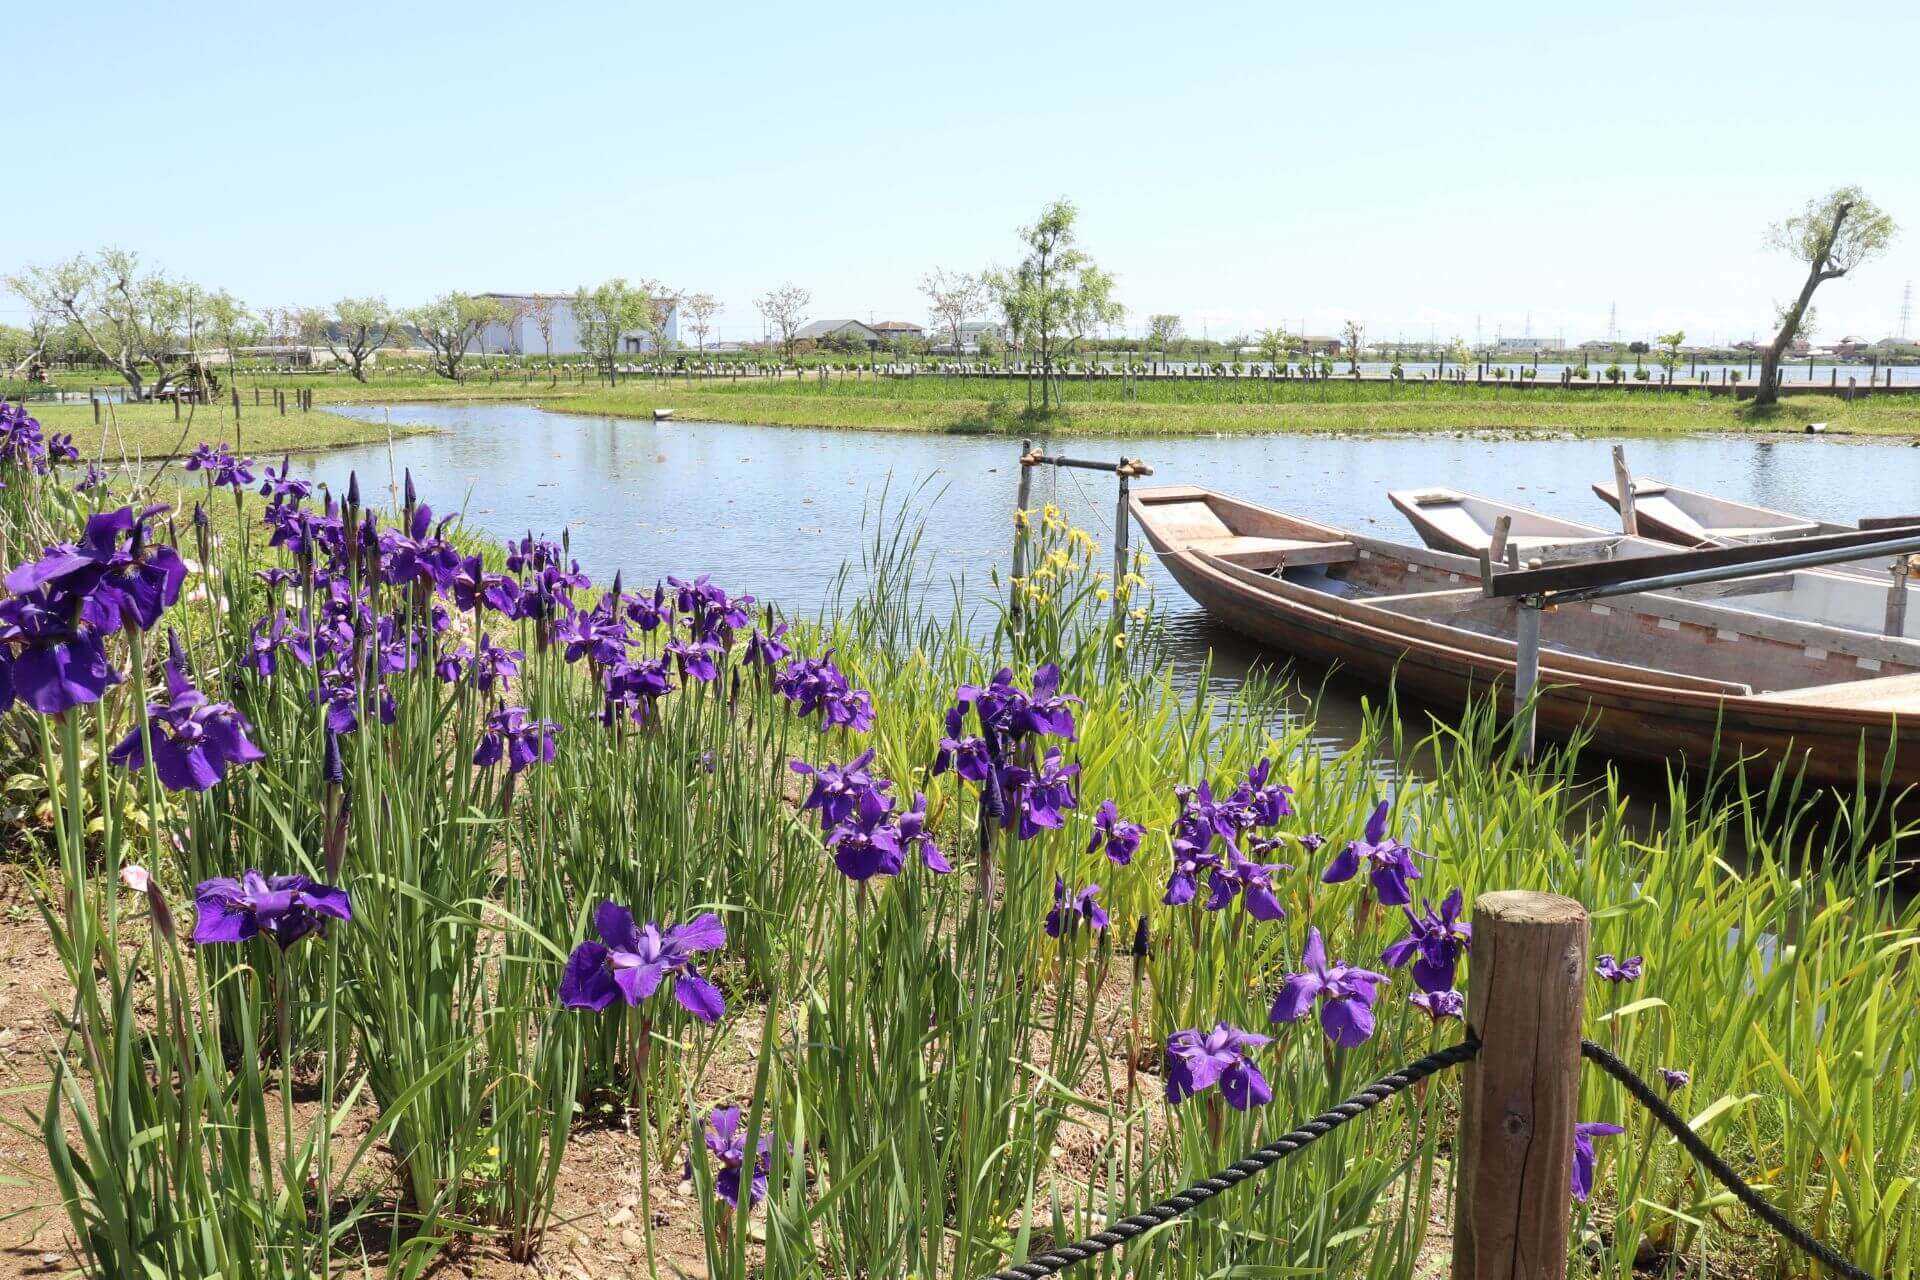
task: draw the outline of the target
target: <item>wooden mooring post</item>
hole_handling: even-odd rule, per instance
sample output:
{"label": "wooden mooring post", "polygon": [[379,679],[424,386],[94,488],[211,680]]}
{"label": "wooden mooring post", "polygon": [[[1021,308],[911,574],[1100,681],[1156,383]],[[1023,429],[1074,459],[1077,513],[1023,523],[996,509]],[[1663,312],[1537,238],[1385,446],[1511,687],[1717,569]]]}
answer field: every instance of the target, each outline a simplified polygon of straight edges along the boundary
{"label": "wooden mooring post", "polygon": [[1612,457],[1617,492],[1619,496],[1619,511],[1623,533],[1629,536],[1638,536],[1637,519],[1632,477],[1622,444],[1612,447]]}
{"label": "wooden mooring post", "polygon": [[1584,908],[1571,898],[1537,892],[1507,891],[1480,895],[1473,907],[1474,938],[1466,1016],[1469,1035],[1479,1038],[1481,1049],[1463,1068],[1461,1115],[1456,1139],[1453,1280],[1563,1280],[1567,1270],[1571,1176],[1581,1063],[1580,1048],[1590,925]]}

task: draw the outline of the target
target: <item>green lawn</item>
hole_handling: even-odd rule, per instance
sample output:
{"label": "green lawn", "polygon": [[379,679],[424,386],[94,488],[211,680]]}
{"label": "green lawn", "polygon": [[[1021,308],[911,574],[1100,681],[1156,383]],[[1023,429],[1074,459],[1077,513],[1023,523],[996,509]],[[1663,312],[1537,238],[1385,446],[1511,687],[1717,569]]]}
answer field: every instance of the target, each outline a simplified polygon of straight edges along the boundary
{"label": "green lawn", "polygon": [[[1044,417],[1028,411],[1027,386],[1022,379],[849,377],[718,380],[628,377],[617,386],[479,369],[459,384],[416,372],[375,374],[364,384],[339,373],[241,377],[240,443],[255,455],[385,439],[386,425],[350,422],[321,413],[280,415],[273,407],[271,389],[311,388],[317,407],[332,403],[526,399],[558,411],[644,417],[668,407],[680,418],[817,427],[1018,435],[1031,432],[1136,436],[1294,431],[1331,432],[1519,431],[1597,435],[1800,431],[1811,421],[1826,422],[1830,433],[1920,437],[1920,397],[1870,397],[1851,404],[1834,397],[1788,394],[1777,409],[1763,415],[1728,397],[1619,389],[1517,389],[1489,384],[1304,382],[1222,379],[1140,382],[1130,395],[1119,379],[1064,384],[1065,406]],[[233,412],[227,404],[201,408],[193,424],[174,421],[171,405],[108,408],[97,428],[90,405],[34,406],[48,430],[72,431],[85,453],[155,457],[191,448],[196,440],[234,437]]]}

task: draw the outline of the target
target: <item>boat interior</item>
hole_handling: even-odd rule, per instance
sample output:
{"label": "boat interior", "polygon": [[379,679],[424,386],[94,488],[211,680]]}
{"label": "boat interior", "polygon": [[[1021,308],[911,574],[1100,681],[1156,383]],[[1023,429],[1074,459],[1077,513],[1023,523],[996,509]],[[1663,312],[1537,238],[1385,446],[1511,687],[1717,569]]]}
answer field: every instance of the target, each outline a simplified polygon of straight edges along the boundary
{"label": "boat interior", "polygon": [[[1450,489],[1391,491],[1389,496],[1430,545],[1435,541],[1429,529],[1466,554],[1476,554],[1491,543],[1495,523],[1503,514],[1512,520],[1509,542],[1526,561],[1544,563],[1673,553],[1675,546],[1651,539],[1624,535]],[[1677,589],[1669,593],[1685,599],[1717,601],[1753,612],[1876,634],[1884,633],[1889,579],[1882,562],[1855,562],[1822,570],[1790,570],[1759,577]],[[1902,635],[1920,640],[1920,584],[1910,584]],[[1571,535],[1565,538],[1552,536],[1561,530]]]}
{"label": "boat interior", "polygon": [[[1850,696],[1892,698],[1920,709],[1920,642],[1784,618],[1751,606],[1758,600],[1802,590],[1837,590],[1850,584],[1843,578],[1807,585],[1782,574],[1675,591],[1560,606],[1542,619],[1543,668],[1608,676],[1661,686],[1798,701],[1820,700],[1827,686],[1869,685]],[[1286,605],[1335,613],[1349,625],[1369,625],[1511,662],[1517,606],[1513,600],[1485,597],[1479,585],[1479,564],[1471,558],[1357,535],[1196,488],[1170,486],[1134,491],[1135,510],[1150,538],[1163,552],[1189,552],[1201,563]]]}
{"label": "boat interior", "polygon": [[[1636,511],[1670,529],[1701,541],[1746,542],[1806,536],[1839,527],[1778,511],[1667,485],[1662,481],[1635,479],[1632,483]],[[1604,482],[1591,485],[1596,495],[1615,508],[1619,506],[1617,485]]]}

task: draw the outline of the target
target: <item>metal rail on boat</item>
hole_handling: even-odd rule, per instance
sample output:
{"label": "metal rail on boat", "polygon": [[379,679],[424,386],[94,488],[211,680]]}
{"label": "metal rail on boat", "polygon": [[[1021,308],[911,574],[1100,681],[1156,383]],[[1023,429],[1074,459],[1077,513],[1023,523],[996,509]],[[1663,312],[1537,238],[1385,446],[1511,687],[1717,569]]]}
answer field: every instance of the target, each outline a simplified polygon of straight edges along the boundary
{"label": "metal rail on boat", "polygon": [[[1514,697],[1518,733],[1524,757],[1532,760],[1535,744],[1533,695],[1539,678],[1540,613],[1554,606],[1752,577],[1788,569],[1810,568],[1861,559],[1873,555],[1904,556],[1920,552],[1920,524],[1768,542],[1701,549],[1640,558],[1496,571],[1497,560],[1485,551],[1480,557],[1483,594],[1492,598],[1514,598],[1517,604]],[[1888,625],[1904,622],[1906,574],[1896,572],[1888,606]],[[1504,528],[1497,528],[1493,544],[1506,550]]]}

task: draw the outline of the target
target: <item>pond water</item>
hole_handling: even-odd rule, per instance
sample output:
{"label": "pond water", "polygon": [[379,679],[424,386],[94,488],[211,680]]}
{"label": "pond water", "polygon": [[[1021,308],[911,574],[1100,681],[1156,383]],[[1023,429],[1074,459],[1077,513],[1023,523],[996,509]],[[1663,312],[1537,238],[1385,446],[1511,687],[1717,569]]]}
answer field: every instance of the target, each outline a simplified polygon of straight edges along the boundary
{"label": "pond water", "polygon": [[[608,418],[551,413],[526,404],[354,406],[335,410],[362,419],[433,425],[440,433],[333,451],[312,460],[311,471],[339,491],[353,470],[373,498],[410,468],[425,499],[441,513],[464,506],[468,524],[498,538],[570,529],[575,555],[598,580],[622,569],[629,584],[703,572],[801,615],[819,609],[843,564],[854,560],[884,498],[890,508],[912,495],[927,524],[923,544],[940,576],[962,575],[982,600],[990,569],[1008,563],[1019,444],[1004,437],[844,431]],[[1156,471],[1149,483],[1193,483],[1360,532],[1413,542],[1414,534],[1384,497],[1389,488],[1443,484],[1605,526],[1613,516],[1587,486],[1611,475],[1609,440],[1443,436],[1274,435],[1136,440],[1073,437],[1058,448],[1079,457],[1142,456]],[[1748,438],[1705,436],[1628,441],[1634,471],[1769,506],[1835,520],[1911,511],[1920,500],[1920,448],[1814,437]],[[1257,648],[1218,627],[1156,565],[1151,576],[1185,678],[1211,653],[1217,678],[1230,685],[1264,656]],[[1054,502],[1109,547],[1116,494],[1111,476],[1046,468],[1036,473],[1035,500]],[[1334,679],[1320,707],[1320,731],[1339,743],[1358,719],[1360,689]]]}

